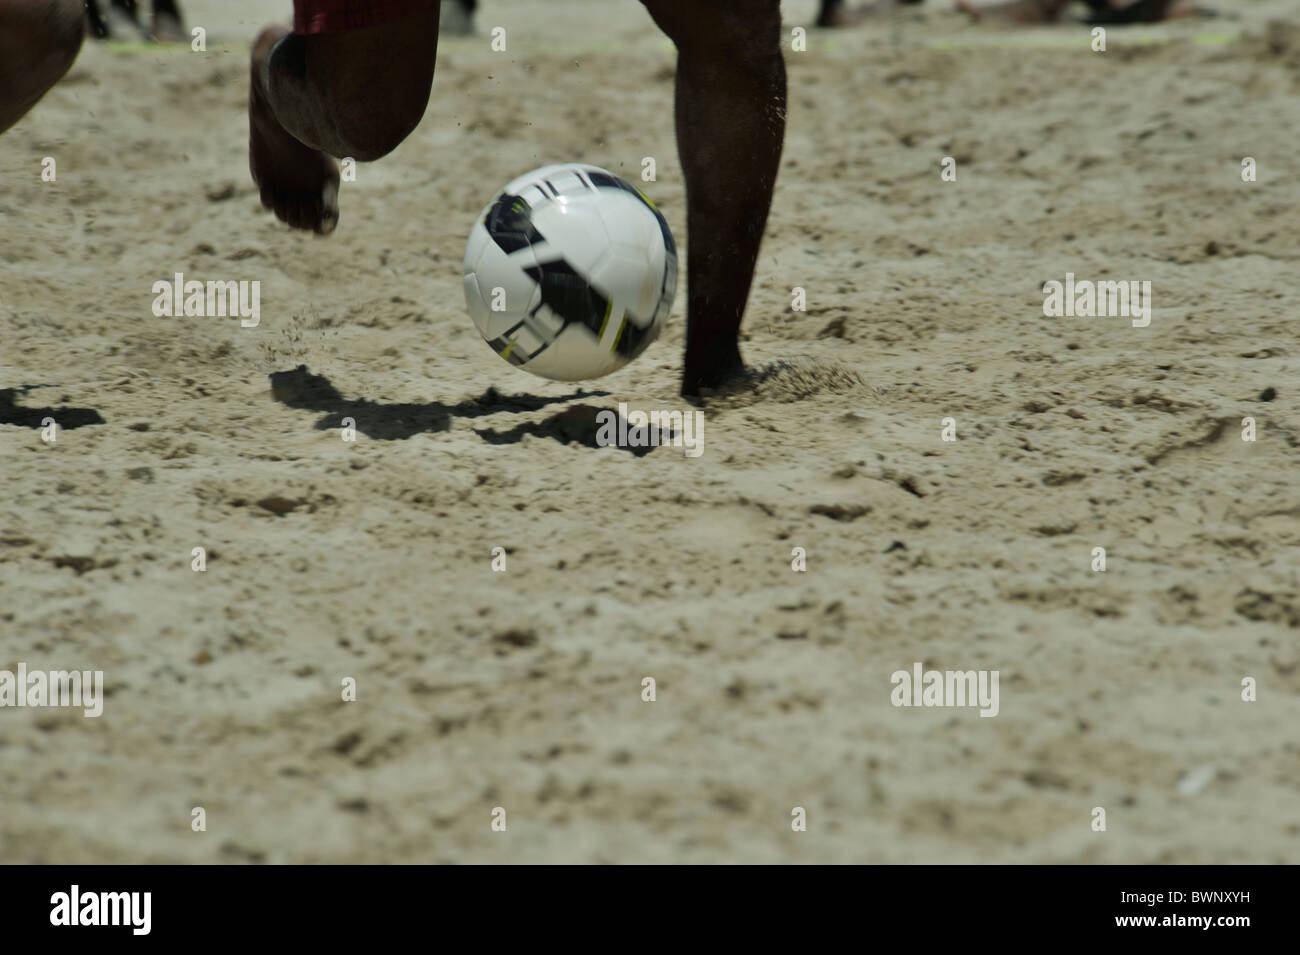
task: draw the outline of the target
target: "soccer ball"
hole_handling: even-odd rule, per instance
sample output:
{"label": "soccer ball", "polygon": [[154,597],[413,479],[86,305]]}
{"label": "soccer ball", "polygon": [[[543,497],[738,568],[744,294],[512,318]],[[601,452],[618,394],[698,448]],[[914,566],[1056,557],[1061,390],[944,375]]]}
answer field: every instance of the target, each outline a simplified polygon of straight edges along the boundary
{"label": "soccer ball", "polygon": [[627,182],[599,167],[580,164],[547,165],[514,180],[486,207],[471,231],[464,261],[464,287],[467,304],[478,332],[501,357],[513,365],[546,378],[568,381],[591,379],[611,373],[641,354],[660,332],[674,299],[678,271],[675,244],[667,222],[651,201]]}

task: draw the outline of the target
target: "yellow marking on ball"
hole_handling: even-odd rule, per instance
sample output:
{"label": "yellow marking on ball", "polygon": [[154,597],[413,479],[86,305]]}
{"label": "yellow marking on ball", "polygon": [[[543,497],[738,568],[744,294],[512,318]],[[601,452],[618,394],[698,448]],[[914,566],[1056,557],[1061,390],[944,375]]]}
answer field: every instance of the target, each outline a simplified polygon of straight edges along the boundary
{"label": "yellow marking on ball", "polygon": [[598,341],[603,339],[605,331],[609,321],[612,310],[612,299],[607,301],[607,304],[603,320],[598,333]]}

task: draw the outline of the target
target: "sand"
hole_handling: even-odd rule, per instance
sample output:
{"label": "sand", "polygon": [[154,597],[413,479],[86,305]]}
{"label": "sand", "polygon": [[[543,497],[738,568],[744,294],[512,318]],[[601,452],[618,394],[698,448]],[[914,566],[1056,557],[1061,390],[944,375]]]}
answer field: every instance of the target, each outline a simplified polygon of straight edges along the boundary
{"label": "sand", "polygon": [[[0,387],[16,389],[0,437],[0,667],[102,669],[105,710],[0,708],[0,860],[7,862],[1228,863],[1300,861],[1300,381],[1295,334],[1300,37],[1288,2],[1218,1],[1238,19],[1110,31],[1106,53],[1092,53],[1086,28],[978,30],[933,4],[848,33],[810,32],[806,52],[789,51],[789,139],[746,323],[745,357],[762,375],[753,389],[706,408],[703,455],[592,446],[596,411],[616,407],[686,410],[678,396],[685,295],[679,294],[665,338],[624,371],[577,388],[509,368],[477,336],[464,309],[459,266],[470,222],[499,186],[546,161],[590,161],[632,178],[654,156],[658,181],[643,184],[686,247],[684,199],[671,119],[673,53],[636,2],[487,0],[477,39],[443,39],[433,99],[421,126],[397,151],[343,186],[341,227],[327,240],[292,233],[261,210],[246,168],[246,56],[254,29],[288,4],[189,0],[190,21],[208,27],[208,51],[87,45],[69,76],[0,143]],[[262,283],[260,325],[219,317],[154,317],[152,284],[175,274]],[[1043,317],[1043,282],[1076,277],[1150,281],[1154,308],[1145,329],[1122,317]],[[891,674],[913,667],[999,672],[1000,712],[891,705]],[[790,26],[810,22],[813,3],[786,4]],[[49,444],[38,427],[47,407],[64,427]],[[504,24],[509,51],[492,53],[486,32]],[[1241,181],[1242,157],[1257,159],[1257,182]],[[943,156],[957,160],[957,181],[940,181]],[[57,182],[40,181],[44,156],[56,158]]]}

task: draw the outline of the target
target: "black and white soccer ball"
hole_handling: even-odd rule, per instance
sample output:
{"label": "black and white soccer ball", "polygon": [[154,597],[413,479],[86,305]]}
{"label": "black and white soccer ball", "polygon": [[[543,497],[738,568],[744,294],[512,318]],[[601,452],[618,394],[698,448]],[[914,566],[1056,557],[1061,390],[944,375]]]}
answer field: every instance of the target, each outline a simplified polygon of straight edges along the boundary
{"label": "black and white soccer ball", "polygon": [[642,353],[660,333],[675,296],[678,268],[675,244],[666,220],[648,198],[626,181],[599,167],[577,163],[545,166],[515,179],[487,206],[471,231],[464,261],[464,288],[468,307],[478,332],[501,357],[515,366],[546,378],[569,381],[594,379],[617,370]]}

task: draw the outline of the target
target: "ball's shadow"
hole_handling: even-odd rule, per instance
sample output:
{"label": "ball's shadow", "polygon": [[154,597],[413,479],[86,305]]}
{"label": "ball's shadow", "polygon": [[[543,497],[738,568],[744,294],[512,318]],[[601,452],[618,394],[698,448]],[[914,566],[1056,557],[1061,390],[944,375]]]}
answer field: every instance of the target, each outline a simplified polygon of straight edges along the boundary
{"label": "ball's shadow", "polygon": [[[610,393],[579,390],[572,394],[550,397],[523,395],[504,395],[489,387],[482,395],[451,406],[440,402],[384,404],[363,399],[345,399],[326,377],[310,372],[304,364],[293,369],[269,374],[273,399],[288,407],[316,412],[324,415],[314,426],[319,430],[342,428],[344,418],[352,418],[357,431],[375,440],[405,440],[417,434],[449,430],[452,418],[474,418],[505,412],[527,412],[585,397],[603,397]],[[533,433],[543,424],[514,429],[510,432],[475,431],[491,443],[507,443],[519,440],[523,433]],[[563,418],[567,412],[561,412],[556,418]]]}
{"label": "ball's shadow", "polygon": [[[475,429],[476,434],[489,443],[496,444],[518,443],[525,434],[547,438],[566,444],[573,442],[592,448],[607,447],[596,440],[601,427],[597,416],[603,411],[612,411],[619,420],[617,424],[625,434],[629,427],[615,409],[600,408],[589,404],[577,404],[562,410],[539,422],[526,422],[508,430]],[[608,446],[641,457],[655,450],[655,446],[634,447],[614,444]],[[670,442],[677,433],[672,431],[663,431],[665,439]],[[590,396],[601,396],[609,393],[589,393]]]}
{"label": "ball's shadow", "polygon": [[98,411],[92,408],[66,407],[28,407],[17,404],[16,397],[19,391],[25,392],[33,388],[50,386],[41,385],[0,389],[0,424],[9,424],[41,430],[45,419],[53,419],[60,429],[69,430],[89,425],[106,423]]}

